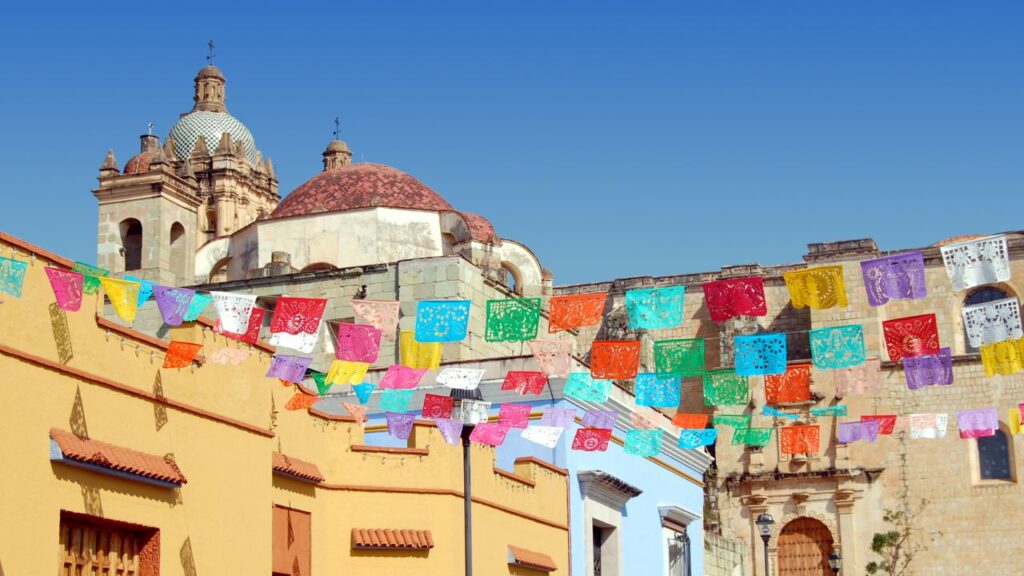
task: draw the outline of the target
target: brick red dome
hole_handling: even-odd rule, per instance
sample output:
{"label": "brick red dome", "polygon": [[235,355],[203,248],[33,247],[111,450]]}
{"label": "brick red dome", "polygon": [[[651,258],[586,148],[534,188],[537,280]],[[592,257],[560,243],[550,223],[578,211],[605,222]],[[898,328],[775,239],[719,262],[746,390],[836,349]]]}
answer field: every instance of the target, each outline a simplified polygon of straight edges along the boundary
{"label": "brick red dome", "polygon": [[141,174],[149,171],[154,157],[154,153],[146,151],[148,152],[141,152],[129,160],[125,165],[124,171],[123,173],[127,175],[132,174]]}
{"label": "brick red dome", "polygon": [[417,179],[392,167],[370,163],[358,163],[322,172],[297,188],[285,197],[271,214],[272,219],[321,213],[379,207],[401,208],[434,211],[454,211],[453,207],[438,194]]}

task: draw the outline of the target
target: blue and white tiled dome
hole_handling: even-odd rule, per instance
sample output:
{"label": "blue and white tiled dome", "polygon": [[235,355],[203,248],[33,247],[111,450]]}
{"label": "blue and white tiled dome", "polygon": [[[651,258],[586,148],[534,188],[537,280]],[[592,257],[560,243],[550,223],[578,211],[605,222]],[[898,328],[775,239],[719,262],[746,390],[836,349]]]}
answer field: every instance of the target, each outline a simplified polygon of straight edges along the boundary
{"label": "blue and white tiled dome", "polygon": [[255,165],[257,151],[252,134],[242,123],[228,113],[204,111],[197,110],[184,115],[173,125],[168,134],[168,138],[174,141],[174,148],[177,158],[183,160],[190,156],[200,135],[204,136],[207,146],[211,152],[218,146],[223,132],[229,133],[233,145],[240,141],[250,164]]}

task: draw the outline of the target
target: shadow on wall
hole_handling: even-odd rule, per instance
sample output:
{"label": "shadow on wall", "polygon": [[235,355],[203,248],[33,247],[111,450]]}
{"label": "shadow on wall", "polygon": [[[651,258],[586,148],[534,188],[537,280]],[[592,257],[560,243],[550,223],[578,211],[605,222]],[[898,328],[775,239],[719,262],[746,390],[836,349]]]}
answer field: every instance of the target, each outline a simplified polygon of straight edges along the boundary
{"label": "shadow on wall", "polygon": [[197,572],[190,540],[190,537],[185,539],[180,550],[179,554],[184,576],[197,576]]}
{"label": "shadow on wall", "polygon": [[368,549],[352,548],[352,556],[356,558],[417,558],[426,559],[429,554],[429,550],[414,550]]}

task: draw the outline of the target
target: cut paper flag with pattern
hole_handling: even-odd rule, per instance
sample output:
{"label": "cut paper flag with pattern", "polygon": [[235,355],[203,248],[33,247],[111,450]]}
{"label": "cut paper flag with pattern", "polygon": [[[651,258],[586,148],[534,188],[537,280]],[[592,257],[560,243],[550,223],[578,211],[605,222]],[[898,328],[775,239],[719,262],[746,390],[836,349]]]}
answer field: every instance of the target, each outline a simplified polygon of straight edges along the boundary
{"label": "cut paper flag with pattern", "polygon": [[100,277],[100,282],[106,295],[110,300],[114,310],[121,319],[128,323],[133,323],[137,312],[138,302],[138,283],[106,277]]}
{"label": "cut paper flag with pattern", "polygon": [[594,293],[551,297],[549,304],[549,333],[553,333],[598,324],[602,319],[608,293]]}
{"label": "cut paper flag with pattern", "polygon": [[705,414],[678,413],[672,417],[672,423],[677,426],[684,429],[702,429],[707,427],[710,416]]}
{"label": "cut paper flag with pattern", "polygon": [[591,344],[590,361],[591,376],[600,379],[633,379],[637,374],[639,365],[640,341],[595,341]]}
{"label": "cut paper flag with pattern", "polygon": [[180,326],[183,322],[195,295],[195,291],[187,288],[180,288],[157,285],[152,287],[154,297],[164,323],[169,326]]}
{"label": "cut paper flag with pattern", "polygon": [[388,412],[407,412],[409,407],[410,402],[415,390],[383,390],[382,392],[379,406],[380,410]]}
{"label": "cut paper flag with pattern", "polygon": [[551,377],[567,377],[570,371],[573,350],[575,342],[571,340],[538,339],[528,342],[531,352],[541,371]]}
{"label": "cut paper flag with pattern", "polygon": [[703,381],[703,394],[705,406],[742,406],[747,404],[749,400],[749,389],[747,377],[738,375],[731,370],[716,370],[705,373]]}
{"label": "cut paper flag with pattern", "polygon": [[266,375],[268,377],[278,378],[285,381],[293,383],[301,383],[305,378],[307,370],[312,362],[313,358],[307,357],[277,354],[272,357],[271,365]]}
{"label": "cut paper flag with pattern", "polygon": [[435,422],[440,433],[445,442],[450,445],[456,445],[460,440],[464,424],[461,421],[449,419],[438,419]]}
{"label": "cut paper flag with pattern", "polygon": [[1008,425],[1011,435],[1018,435],[1021,431],[1022,423],[1022,419],[1024,419],[1024,403],[1021,406],[1013,407],[1008,410]]}
{"label": "cut paper flag with pattern", "polygon": [[470,300],[425,300],[418,302],[415,329],[415,338],[417,342],[428,343],[457,342],[466,339],[470,312]]}
{"label": "cut paper flag with pattern", "polygon": [[138,300],[138,307],[141,307],[153,294],[155,284],[150,281],[138,278],[133,276],[125,275],[123,278],[128,281],[139,283]]}
{"label": "cut paper flag with pattern", "polygon": [[238,365],[248,358],[250,354],[249,350],[229,348],[224,347],[207,356],[207,361],[212,364],[231,365]]}
{"label": "cut paper flag with pattern", "polygon": [[847,444],[860,441],[869,442],[876,442],[880,429],[880,421],[860,421],[858,422],[843,422],[838,424],[837,437],[839,443]]}
{"label": "cut paper flag with pattern", "polygon": [[378,329],[386,340],[395,341],[400,312],[400,301],[370,300],[351,300],[351,306],[354,314],[368,324]]}
{"label": "cut paper flag with pattern", "polygon": [[354,385],[362,383],[370,365],[366,363],[352,362],[338,360],[334,360],[328,372],[326,380],[328,384],[349,384]]}
{"label": "cut paper flag with pattern", "polygon": [[454,401],[450,396],[429,394],[425,394],[421,414],[423,418],[434,419],[448,419],[452,417]]}
{"label": "cut paper flag with pattern", "polygon": [[771,437],[772,428],[742,428],[734,431],[732,441],[732,445],[741,445],[761,447],[767,446],[770,441]]}
{"label": "cut paper flag with pattern", "polygon": [[713,445],[716,441],[718,436],[718,429],[685,429],[680,431],[678,442],[678,447],[682,449],[695,449],[700,447]]}
{"label": "cut paper flag with pattern", "polygon": [[486,307],[486,317],[485,340],[489,342],[513,342],[528,341],[537,337],[541,307],[541,298],[517,298],[515,299],[488,300]]}
{"label": "cut paper flag with pattern", "polygon": [[627,291],[625,301],[629,327],[633,329],[663,329],[675,327],[682,323],[684,306],[685,286],[666,287],[637,289]]}
{"label": "cut paper flag with pattern", "polygon": [[661,445],[663,440],[663,430],[627,430],[624,441],[624,449],[625,453],[637,456],[648,457],[658,455],[661,449]]}
{"label": "cut paper flag with pattern", "polygon": [[233,333],[224,329],[219,319],[215,323],[213,330],[216,333],[221,334],[230,339],[253,345],[258,342],[261,329],[266,311],[260,308],[252,308],[250,314],[247,327],[244,333]]}
{"label": "cut paper flag with pattern", "polygon": [[388,412],[385,415],[388,434],[398,439],[407,440],[410,436],[413,428],[415,417],[413,414],[396,413]]}
{"label": "cut paper flag with pattern", "polygon": [[1023,336],[1019,303],[1017,298],[1006,298],[975,305],[964,306],[962,312],[965,329],[970,345],[975,348],[1008,340],[1019,339]]}
{"label": "cut paper flag with pattern", "polygon": [[586,428],[580,428],[576,430],[571,449],[574,450],[592,452],[605,452],[608,448],[612,433],[612,429]]}
{"label": "cut paper flag with pattern", "polygon": [[786,335],[781,333],[771,334],[739,335],[734,338],[735,370],[738,375],[746,376],[785,374],[787,367],[787,350]]}
{"label": "cut paper flag with pattern", "polygon": [[341,405],[350,415],[355,421],[361,425],[364,423],[366,414],[368,410],[366,406],[364,406],[347,402],[342,402]]}
{"label": "cut paper flag with pattern", "polygon": [[759,317],[768,315],[763,281],[762,277],[745,277],[708,282],[703,285],[705,301],[712,321],[718,323],[724,322],[734,317],[747,316]]}
{"label": "cut paper flag with pattern", "polygon": [[84,277],[81,273],[46,266],[45,271],[52,288],[57,305],[63,311],[78,311],[81,307],[83,296]]}
{"label": "cut paper flag with pattern", "polygon": [[878,422],[878,434],[883,435],[890,435],[894,433],[897,420],[897,415],[865,415],[860,418],[861,422]]}
{"label": "cut paper flag with pattern", "polygon": [[908,252],[860,262],[869,305],[875,307],[884,305],[890,300],[912,300],[927,297],[923,252]]}
{"label": "cut paper flag with pattern", "polygon": [[660,428],[660,426],[662,419],[660,414],[656,412],[647,410],[649,411],[630,412],[630,417],[631,425],[637,429],[653,429]]}
{"label": "cut paper flag with pattern", "polygon": [[998,415],[996,407],[988,407],[976,409],[957,411],[957,419],[960,438],[965,439],[995,436],[995,432],[999,427]]}
{"label": "cut paper flag with pattern", "polygon": [[674,408],[679,406],[681,398],[681,382],[673,373],[641,373],[636,376],[635,385],[635,396],[637,404],[641,406],[662,407],[669,407]]}
{"label": "cut paper flag with pattern", "polygon": [[168,344],[162,368],[184,368],[190,366],[204,345],[195,343],[179,341],[172,341]]}
{"label": "cut paper flag with pattern", "polygon": [[617,414],[615,410],[596,409],[590,409],[584,415],[581,421],[581,425],[585,427],[608,429],[613,429],[617,418]]}
{"label": "cut paper flag with pattern", "polygon": [[982,346],[980,350],[981,360],[987,377],[998,375],[1010,375],[1024,370],[1024,339],[1018,339]]}
{"label": "cut paper flag with pattern", "polygon": [[821,310],[836,307],[847,307],[847,297],[844,283],[842,266],[837,265],[804,269],[784,273],[783,277],[789,292],[793,308],[799,309],[807,307]]}
{"label": "cut paper flag with pattern", "polygon": [[860,365],[867,359],[862,325],[848,325],[844,326],[822,328],[811,330],[809,334],[813,365],[821,369],[842,369]]}
{"label": "cut paper flag with pattern", "polygon": [[610,380],[595,379],[589,373],[583,372],[574,372],[569,375],[563,389],[563,393],[567,396],[585,401],[594,402],[604,402],[607,400],[612,384]]}
{"label": "cut paper flag with pattern", "polygon": [[470,442],[496,447],[502,445],[510,429],[509,427],[499,423],[483,422],[475,426],[470,435]]}
{"label": "cut paper flag with pattern", "polygon": [[548,376],[542,372],[526,371],[510,371],[506,375],[501,386],[501,390],[506,391],[513,390],[522,395],[532,394],[533,395],[538,395],[542,393],[548,381]]}
{"label": "cut paper flag with pattern", "polygon": [[681,377],[692,377],[704,375],[705,369],[704,340],[700,338],[694,339],[683,339],[656,341],[653,345],[656,371],[673,373]]}
{"label": "cut paper flag with pattern", "polygon": [[766,401],[770,404],[780,404],[805,402],[810,400],[810,388],[811,364],[794,364],[787,366],[785,373],[776,375],[769,375],[764,378],[765,385]]}
{"label": "cut paper flag with pattern", "polygon": [[443,347],[442,343],[425,343],[416,341],[414,332],[402,330],[400,337],[400,352],[401,364],[411,368],[435,370],[439,369]]}
{"label": "cut paper flag with pattern", "polygon": [[526,428],[529,423],[531,408],[529,405],[524,404],[504,403],[499,408],[498,422],[511,428]]}
{"label": "cut paper flag with pattern", "polygon": [[211,293],[218,316],[218,322],[222,331],[234,334],[247,334],[250,324],[249,320],[254,308],[256,299],[256,295],[237,294],[213,291]]}
{"label": "cut paper flag with pattern", "polygon": [[522,430],[521,437],[526,440],[548,448],[555,448],[557,445],[563,431],[563,427],[555,427],[539,425],[535,425]]}
{"label": "cut paper flag with pattern", "polygon": [[553,427],[566,428],[572,425],[576,416],[576,410],[572,408],[549,408],[544,411],[539,425]]}
{"label": "cut paper flag with pattern", "polygon": [[779,433],[779,440],[781,452],[784,454],[796,455],[803,454],[817,454],[820,449],[820,427],[817,425],[793,425],[780,428]]}
{"label": "cut paper flag with pattern", "polygon": [[311,353],[317,343],[320,325],[326,305],[327,300],[322,298],[306,298],[282,296],[277,299],[270,325],[271,337],[270,342],[277,346],[282,346],[294,349],[304,353]]}
{"label": "cut paper flag with pattern", "polygon": [[945,245],[940,248],[947,274],[954,290],[962,290],[981,285],[1007,281],[1011,276],[1006,237],[999,235],[953,243]]}
{"label": "cut paper flag with pattern", "polygon": [[358,362],[373,363],[378,359],[381,337],[381,331],[373,326],[348,323],[338,323],[337,328],[337,341],[335,347],[335,359]]}
{"label": "cut paper flag with pattern", "polygon": [[305,410],[310,408],[317,403],[320,399],[318,396],[307,394],[300,392],[296,392],[284,406],[285,410],[293,411],[300,410]]}
{"label": "cut paper flag with pattern", "polygon": [[[99,278],[104,277],[109,275],[109,271],[103,268],[76,261],[71,269],[84,275],[84,282],[83,293],[89,295],[96,294],[100,286]],[[3,278],[7,276],[0,271],[0,285],[4,282]]]}
{"label": "cut paper flag with pattern", "polygon": [[849,395],[868,396],[873,396],[878,394],[881,388],[881,360],[876,357],[865,359],[865,362],[857,366],[849,368],[836,370],[832,372],[833,381],[836,386],[836,398],[843,398]]}
{"label": "cut paper flag with pattern", "polygon": [[891,361],[899,362],[905,357],[912,357],[937,354],[940,347],[935,313],[883,321],[882,326],[886,347]]}
{"label": "cut paper flag with pattern", "polygon": [[388,367],[380,382],[380,389],[409,389],[416,388],[427,371],[424,369],[414,369],[399,365],[393,365]]}
{"label": "cut paper flag with pattern", "polygon": [[941,348],[938,354],[902,358],[902,364],[908,389],[916,390],[926,386],[939,385],[951,385],[953,381],[952,355],[949,348]]}
{"label": "cut paper flag with pattern", "polygon": [[376,385],[369,383],[362,383],[360,384],[353,385],[353,390],[355,393],[360,404],[364,405],[368,403],[373,392],[376,387]]}
{"label": "cut paper flag with pattern", "polygon": [[766,405],[762,407],[762,415],[771,417],[776,418],[780,418],[795,421],[800,419],[799,415],[787,413],[776,409]]}
{"label": "cut paper flag with pattern", "polygon": [[924,414],[911,414],[909,418],[909,424],[911,435],[911,439],[935,439],[945,437],[948,426],[948,414],[942,413],[926,413]]}
{"label": "cut paper flag with pattern", "polygon": [[749,428],[751,421],[751,415],[719,414],[713,416],[712,421],[713,426],[725,426],[736,429]]}
{"label": "cut paper flag with pattern", "polygon": [[468,423],[480,422],[488,420],[488,412],[491,406],[490,402],[479,401],[463,399],[456,407],[454,418],[460,421]]}
{"label": "cut paper flag with pattern", "polygon": [[325,373],[313,370],[308,371],[310,377],[314,382],[317,388],[318,395],[322,397],[328,394],[333,386],[327,382],[327,374]]}
{"label": "cut paper flag with pattern", "polygon": [[844,404],[830,406],[811,408],[810,412],[811,416],[818,417],[846,417],[848,413],[848,406]]}
{"label": "cut paper flag with pattern", "polygon": [[436,382],[453,389],[472,390],[477,388],[485,373],[485,369],[459,368],[445,368],[437,375]]}
{"label": "cut paper flag with pattern", "polygon": [[206,308],[212,301],[212,297],[207,294],[199,293],[195,293],[183,318],[184,321],[189,322],[196,321]]}

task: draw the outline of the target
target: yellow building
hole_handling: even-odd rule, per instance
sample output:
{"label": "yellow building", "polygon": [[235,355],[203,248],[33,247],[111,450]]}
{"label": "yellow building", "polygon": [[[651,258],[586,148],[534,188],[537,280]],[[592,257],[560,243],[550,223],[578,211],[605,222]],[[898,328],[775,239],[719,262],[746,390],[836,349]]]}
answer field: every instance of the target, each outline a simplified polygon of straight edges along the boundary
{"label": "yellow building", "polygon": [[[285,410],[295,390],[265,377],[273,350],[265,345],[250,346],[226,339],[201,322],[175,329],[171,339],[202,343],[205,357],[225,347],[240,349],[238,365],[213,363],[202,357],[184,369],[162,369],[167,342],[127,329],[102,318],[103,295],[85,295],[81,310],[67,313],[57,307],[44,267],[71,268],[72,262],[0,232],[0,255],[29,263],[21,296],[0,295],[0,369],[6,384],[0,388],[0,411],[4,425],[0,454],[6,472],[0,476],[0,575],[86,574],[155,575],[301,574],[448,575],[463,574],[464,552],[462,448],[446,444],[431,423],[418,422],[406,449],[365,446],[362,422],[309,409]],[[569,562],[568,489],[566,471],[532,458],[520,458],[511,472],[494,468],[493,449],[472,447],[473,570],[478,574],[567,574]]]}

